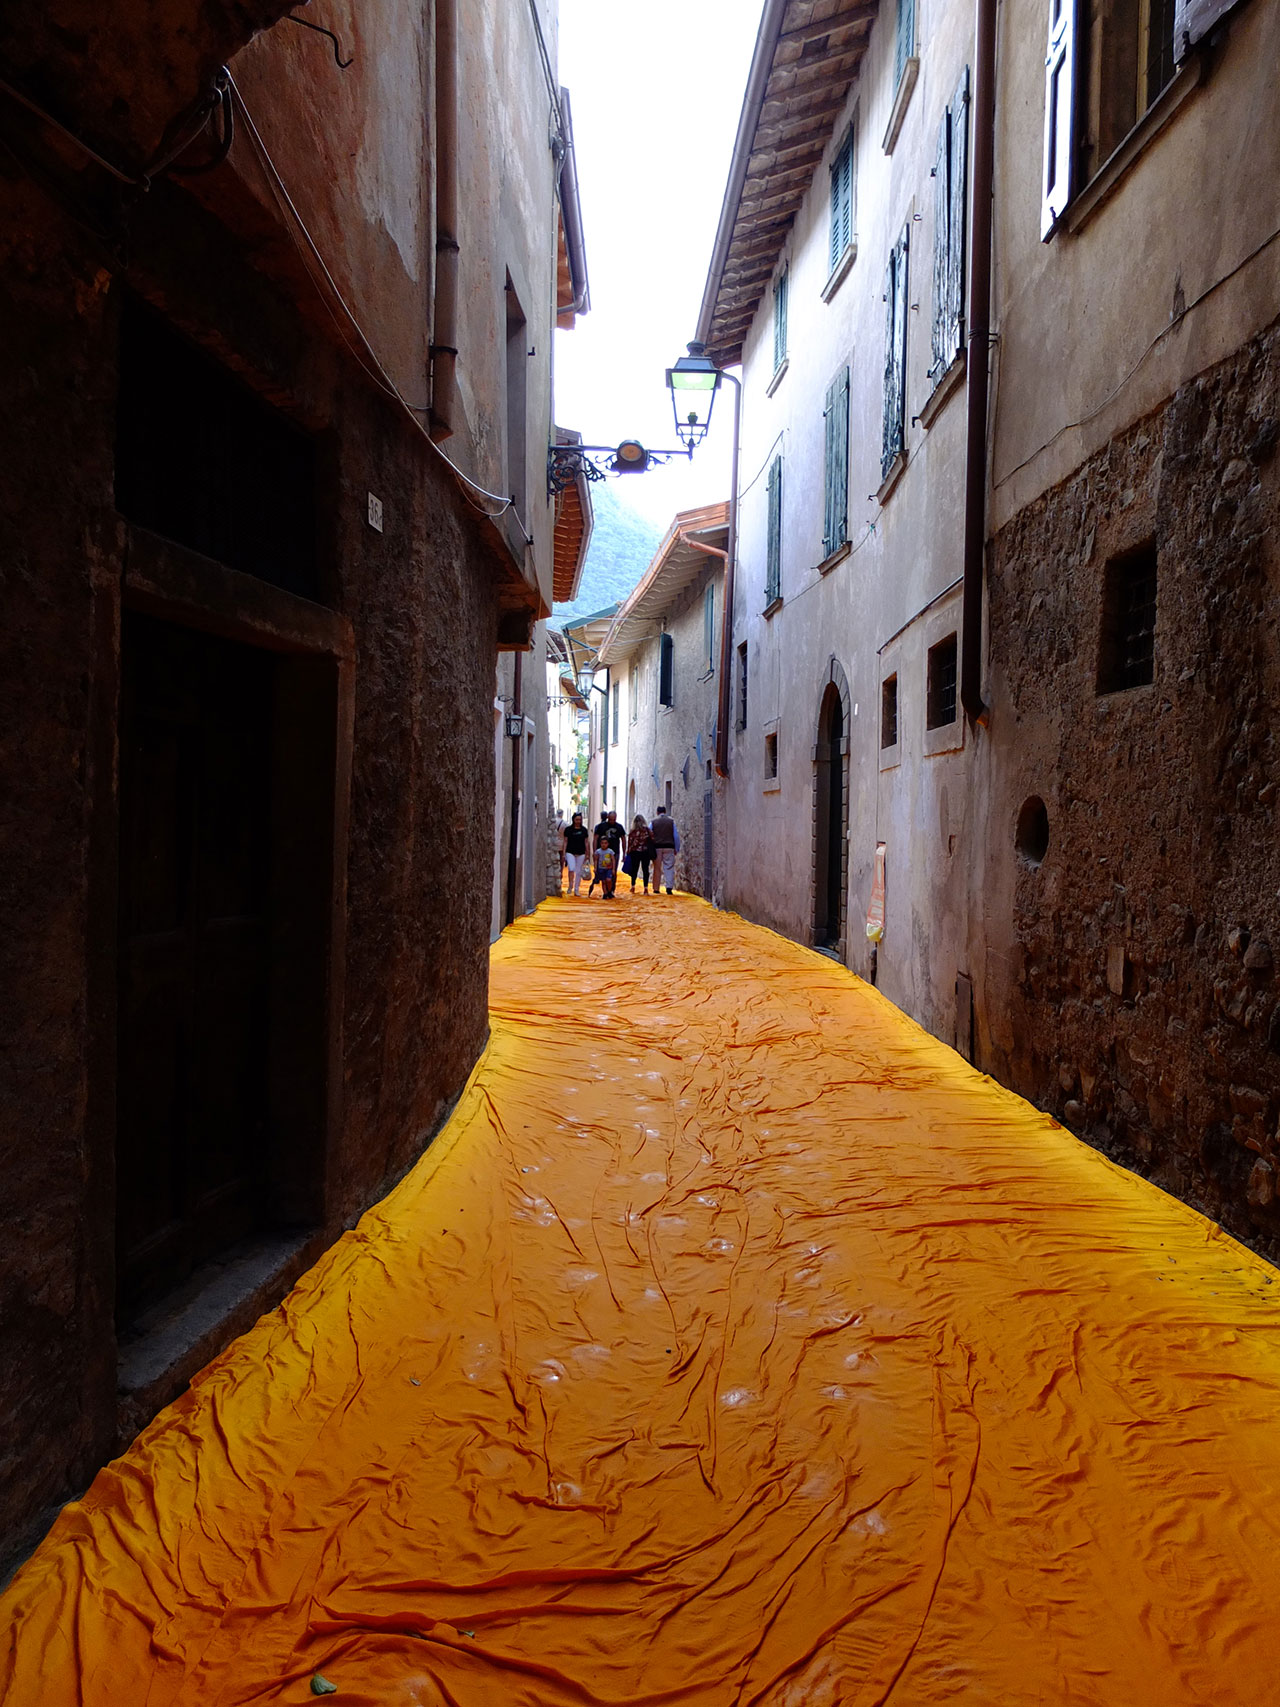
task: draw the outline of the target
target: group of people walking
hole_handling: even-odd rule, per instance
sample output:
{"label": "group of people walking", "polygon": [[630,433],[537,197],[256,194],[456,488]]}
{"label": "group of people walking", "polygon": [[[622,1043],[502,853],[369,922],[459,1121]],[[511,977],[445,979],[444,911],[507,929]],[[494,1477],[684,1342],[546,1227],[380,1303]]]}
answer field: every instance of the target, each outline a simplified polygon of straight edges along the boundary
{"label": "group of people walking", "polygon": [[561,833],[561,850],[569,878],[569,895],[579,897],[581,882],[589,861],[592,866],[588,896],[600,885],[603,898],[615,898],[618,873],[629,876],[633,894],[639,876],[645,893],[649,893],[652,875],[654,895],[674,892],[675,857],[680,845],[678,831],[666,807],[661,805],[650,824],[638,813],[629,832],[618,821],[616,811],[608,811],[590,833],[585,826],[582,813],[576,812]]}

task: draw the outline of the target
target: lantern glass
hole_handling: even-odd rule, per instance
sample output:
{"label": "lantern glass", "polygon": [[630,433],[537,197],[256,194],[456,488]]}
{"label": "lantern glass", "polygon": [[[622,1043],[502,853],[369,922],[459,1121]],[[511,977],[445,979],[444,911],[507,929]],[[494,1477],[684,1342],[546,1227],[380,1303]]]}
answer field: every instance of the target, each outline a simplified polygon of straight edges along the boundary
{"label": "lantern glass", "polygon": [[717,366],[705,355],[705,346],[691,342],[688,355],[680,358],[667,373],[667,382],[672,394],[676,430],[679,437],[690,449],[702,440],[708,429],[715,395],[721,376]]}

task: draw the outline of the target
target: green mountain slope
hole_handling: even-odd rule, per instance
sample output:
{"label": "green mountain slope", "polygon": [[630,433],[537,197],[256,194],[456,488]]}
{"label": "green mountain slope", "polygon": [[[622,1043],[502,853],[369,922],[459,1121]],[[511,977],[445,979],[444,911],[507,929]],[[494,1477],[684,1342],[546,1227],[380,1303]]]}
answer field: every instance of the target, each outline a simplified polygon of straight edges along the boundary
{"label": "green mountain slope", "polygon": [[594,512],[594,527],[577,599],[554,605],[551,621],[556,628],[622,600],[635,588],[652,559],[665,531],[627,506],[617,494],[615,481],[594,482],[591,489]]}

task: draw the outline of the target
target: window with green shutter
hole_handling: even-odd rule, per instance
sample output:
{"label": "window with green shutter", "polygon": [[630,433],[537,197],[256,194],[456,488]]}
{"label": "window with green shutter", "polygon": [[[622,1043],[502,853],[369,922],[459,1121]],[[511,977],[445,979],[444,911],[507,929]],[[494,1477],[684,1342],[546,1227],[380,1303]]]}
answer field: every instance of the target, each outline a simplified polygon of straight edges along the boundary
{"label": "window with green shutter", "polygon": [[895,49],[895,88],[901,84],[908,60],[915,55],[915,0],[898,0],[896,22]]}
{"label": "window with green shutter", "polygon": [[780,455],[774,458],[768,471],[768,508],[765,597],[766,607],[781,598],[782,459]]}
{"label": "window with green shutter", "polygon": [[908,257],[910,226],[908,222],[891,253],[886,275],[885,295],[886,311],[886,346],[884,380],[882,459],[882,479],[887,478],[896,458],[905,450],[905,398],[908,291]]}
{"label": "window with green shutter", "polygon": [[774,366],[775,372],[782,364],[787,354],[788,326],[788,305],[789,271],[785,266],[774,286],[773,299]]}
{"label": "window with green shutter", "polygon": [[853,241],[853,186],[854,140],[851,126],[831,166],[831,207],[829,253],[829,272],[834,273],[845,253]]}
{"label": "window with green shutter", "polygon": [[824,412],[824,556],[828,556],[847,542],[848,447],[849,407],[849,371],[846,366],[828,388]]}
{"label": "window with green shutter", "polygon": [[934,176],[934,289],[930,378],[939,381],[964,348],[964,334],[968,140],[969,71],[966,67],[955,93],[940,122]]}

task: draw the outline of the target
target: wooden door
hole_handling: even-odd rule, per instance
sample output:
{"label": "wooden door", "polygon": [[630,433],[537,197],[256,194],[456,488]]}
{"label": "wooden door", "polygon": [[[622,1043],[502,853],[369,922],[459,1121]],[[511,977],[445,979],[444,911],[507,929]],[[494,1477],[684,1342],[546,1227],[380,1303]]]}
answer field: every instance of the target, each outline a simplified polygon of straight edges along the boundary
{"label": "wooden door", "polygon": [[273,655],[141,615],[128,614],[123,635],[120,743],[120,848],[117,1229],[118,1302],[126,1311],[170,1289],[210,1256],[252,1232],[265,1219],[269,1160],[267,1106],[271,762]]}

